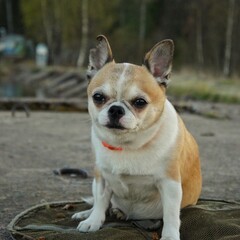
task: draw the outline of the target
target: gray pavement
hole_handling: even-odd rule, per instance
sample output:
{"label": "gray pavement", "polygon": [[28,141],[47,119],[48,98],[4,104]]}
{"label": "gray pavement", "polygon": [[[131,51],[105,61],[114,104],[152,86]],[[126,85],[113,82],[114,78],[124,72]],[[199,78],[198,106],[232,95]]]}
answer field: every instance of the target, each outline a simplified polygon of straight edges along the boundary
{"label": "gray pavement", "polygon": [[[45,112],[33,112],[29,119],[22,113],[17,113],[15,118],[11,117],[10,112],[0,112],[0,238],[5,239],[5,227],[15,215],[27,208],[42,202],[66,200],[76,200],[82,195],[87,195],[91,194],[91,178],[83,179],[57,176],[53,174],[53,170],[64,167],[85,168],[91,176],[94,164],[90,143],[90,120],[87,113],[67,113]],[[224,108],[224,114],[231,114],[230,119],[223,118],[217,119],[213,119],[185,113],[181,114],[186,124],[199,143],[202,165],[203,183],[202,198],[220,199],[231,200],[231,199],[240,200],[240,114],[240,105],[234,105],[230,106],[224,105],[217,105],[218,109]]]}

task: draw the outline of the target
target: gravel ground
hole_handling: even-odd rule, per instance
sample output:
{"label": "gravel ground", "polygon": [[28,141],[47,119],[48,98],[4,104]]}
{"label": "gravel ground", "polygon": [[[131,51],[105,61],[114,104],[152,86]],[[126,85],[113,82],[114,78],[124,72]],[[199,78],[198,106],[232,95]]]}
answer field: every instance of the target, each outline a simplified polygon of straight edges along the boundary
{"label": "gravel ground", "polygon": [[[0,239],[7,239],[5,228],[15,215],[29,207],[42,202],[79,199],[80,195],[87,195],[91,194],[91,177],[86,179],[74,178],[53,175],[53,170],[65,167],[82,168],[87,170],[91,176],[94,164],[93,157],[91,153],[90,138],[90,120],[87,113],[67,113],[45,112],[33,112],[29,119],[22,113],[17,113],[15,118],[11,117],[10,112],[0,112],[0,229]],[[185,113],[181,114],[186,124],[199,143],[202,165],[203,183],[202,198],[220,199],[231,200],[231,199],[240,200],[240,190],[239,186],[240,180],[240,156],[239,152],[240,146],[240,105],[232,105],[195,103],[195,107],[199,109],[209,108],[221,113],[220,116],[225,116],[214,119],[192,114]]]}

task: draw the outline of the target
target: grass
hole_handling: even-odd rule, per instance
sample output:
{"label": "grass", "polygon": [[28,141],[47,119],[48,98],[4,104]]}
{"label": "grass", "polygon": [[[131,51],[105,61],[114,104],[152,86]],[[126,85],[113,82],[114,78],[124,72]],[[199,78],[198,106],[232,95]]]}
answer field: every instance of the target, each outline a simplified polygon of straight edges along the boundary
{"label": "grass", "polygon": [[171,78],[172,81],[168,89],[168,94],[174,97],[182,99],[204,100],[209,101],[215,102],[234,103],[240,103],[240,78],[235,77],[227,79],[221,76],[217,76],[209,73],[201,72],[197,72],[192,70],[188,70],[184,70],[179,72],[174,72]]}

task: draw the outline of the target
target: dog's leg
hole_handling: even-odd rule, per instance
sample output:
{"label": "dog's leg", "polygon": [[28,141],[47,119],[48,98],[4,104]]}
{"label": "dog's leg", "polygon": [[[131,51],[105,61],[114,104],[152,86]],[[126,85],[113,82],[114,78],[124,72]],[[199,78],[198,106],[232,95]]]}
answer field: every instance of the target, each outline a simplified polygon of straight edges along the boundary
{"label": "dog's leg", "polygon": [[180,240],[180,235],[179,231],[180,225],[180,211],[182,196],[182,190],[181,183],[175,181],[170,179],[165,179],[161,181],[160,188],[159,188],[161,196],[163,207],[163,227],[161,240]]}
{"label": "dog's leg", "polygon": [[92,211],[87,219],[81,222],[80,223],[77,228],[80,232],[90,232],[97,231],[101,227],[105,220],[105,213],[109,205],[112,192],[108,187],[105,181],[102,177],[98,177],[98,178],[93,180],[92,191],[93,189],[94,205]]}

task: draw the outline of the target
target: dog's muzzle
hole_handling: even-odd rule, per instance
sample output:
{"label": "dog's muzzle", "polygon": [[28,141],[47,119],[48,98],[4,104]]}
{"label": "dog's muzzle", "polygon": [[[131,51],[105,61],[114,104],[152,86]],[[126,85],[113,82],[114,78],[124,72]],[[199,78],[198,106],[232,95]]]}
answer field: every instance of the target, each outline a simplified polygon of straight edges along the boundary
{"label": "dog's muzzle", "polygon": [[111,106],[108,111],[109,123],[107,125],[108,128],[125,129],[124,128],[120,123],[119,120],[125,115],[125,111],[123,107],[122,106],[118,106],[114,105],[115,106]]}

